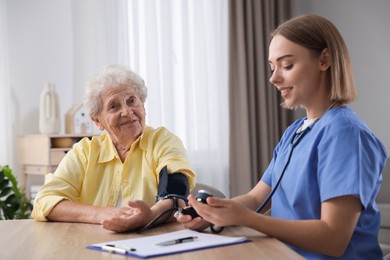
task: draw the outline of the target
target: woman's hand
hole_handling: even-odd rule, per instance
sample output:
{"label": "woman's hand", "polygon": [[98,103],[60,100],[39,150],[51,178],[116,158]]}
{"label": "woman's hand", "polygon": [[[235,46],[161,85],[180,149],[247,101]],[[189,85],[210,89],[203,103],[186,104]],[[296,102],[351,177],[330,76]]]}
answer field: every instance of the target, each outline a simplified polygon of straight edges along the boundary
{"label": "woman's hand", "polygon": [[[211,225],[210,224],[210,223],[206,221],[204,221],[200,216],[193,218],[189,215],[187,215],[180,213],[177,217],[177,221],[183,224],[184,228],[192,229],[193,230],[202,231]],[[189,200],[190,198],[196,201],[195,197],[191,194],[188,197]],[[191,203],[190,206],[192,205]]]}
{"label": "woman's hand", "polygon": [[106,215],[101,222],[103,228],[117,232],[122,232],[134,230],[138,229],[144,226],[152,220],[153,216],[152,212],[149,206],[146,202],[139,200],[134,201],[128,201],[128,207],[122,208],[110,208],[110,211],[106,211],[104,214]]}
{"label": "woman's hand", "polygon": [[199,216],[192,219],[193,218],[189,215],[185,215],[181,213],[180,213],[178,217],[177,216],[177,221],[183,224],[183,227],[186,228],[199,231],[203,231],[205,229],[210,226],[210,223],[204,220],[200,217]]}
{"label": "woman's hand", "polygon": [[[242,204],[234,201],[230,199],[223,198],[209,197],[207,199],[207,204],[197,201],[193,196],[189,196],[188,199],[191,206],[195,209],[199,216],[203,219],[201,223],[211,223],[217,226],[221,227],[233,225],[240,225],[245,226],[246,222],[246,216],[250,215],[255,212],[251,210]],[[196,218],[190,222],[194,221],[198,218]]]}

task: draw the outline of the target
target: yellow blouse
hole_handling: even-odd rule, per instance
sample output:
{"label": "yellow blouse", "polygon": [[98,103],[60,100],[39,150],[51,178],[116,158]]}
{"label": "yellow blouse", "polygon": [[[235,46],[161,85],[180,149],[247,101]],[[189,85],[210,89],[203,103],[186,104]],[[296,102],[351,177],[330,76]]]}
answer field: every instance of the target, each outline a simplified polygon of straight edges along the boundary
{"label": "yellow blouse", "polygon": [[122,163],[110,138],[107,133],[92,138],[92,140],[84,138],[73,146],[61,162],[54,174],[48,173],[45,177],[45,183],[41,188],[36,197],[32,214],[33,219],[40,221],[47,221],[46,217],[57,203],[65,199],[88,205],[111,207],[115,207],[121,190],[121,200],[125,203],[130,200],[144,200],[151,206],[155,204],[155,198],[157,194],[159,181],[159,172],[164,166],[168,167],[169,173],[180,172],[187,176],[191,191],[195,185],[196,174],[191,170],[186,151],[180,139],[163,127],[155,129],[147,126],[142,134],[132,145],[126,160]]}

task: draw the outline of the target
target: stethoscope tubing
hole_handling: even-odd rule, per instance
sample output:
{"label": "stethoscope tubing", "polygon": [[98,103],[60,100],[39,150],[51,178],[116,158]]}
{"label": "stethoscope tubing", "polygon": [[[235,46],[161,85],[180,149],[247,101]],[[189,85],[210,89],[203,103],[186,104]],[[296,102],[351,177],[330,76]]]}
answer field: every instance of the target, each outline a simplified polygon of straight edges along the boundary
{"label": "stethoscope tubing", "polygon": [[269,194],[264,201],[256,210],[256,212],[260,213],[264,208],[266,205],[270,200],[277,189],[284,175],[289,164],[295,147],[300,143],[303,138],[311,129],[315,122],[310,126],[309,126],[301,132],[299,133],[295,132],[292,137],[290,143],[291,149],[288,156],[287,160],[279,177],[275,185]]}
{"label": "stethoscope tubing", "polygon": [[278,187],[282,179],[289,164],[295,147],[300,143],[303,138],[313,127],[322,117],[323,115],[337,104],[337,100],[336,99],[320,118],[316,119],[313,123],[300,132],[296,130],[292,137],[290,143],[291,149],[284,167],[275,185],[269,194],[263,202],[256,210],[257,213],[260,213],[268,203],[274,194]]}

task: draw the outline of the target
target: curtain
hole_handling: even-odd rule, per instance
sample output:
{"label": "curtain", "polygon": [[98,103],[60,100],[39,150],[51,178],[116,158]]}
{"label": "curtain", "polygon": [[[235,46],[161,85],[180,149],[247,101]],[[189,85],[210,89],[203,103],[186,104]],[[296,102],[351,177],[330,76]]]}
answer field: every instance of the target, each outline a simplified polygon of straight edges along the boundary
{"label": "curtain", "polygon": [[147,123],[154,127],[164,126],[181,138],[187,150],[190,161],[197,174],[197,181],[203,183],[212,185],[228,195],[229,178],[228,151],[229,147],[228,110],[227,43],[227,1],[223,0],[132,0],[128,2],[129,36],[129,59],[130,67],[137,72],[145,79],[148,89],[148,98],[146,103]]}
{"label": "curtain", "polygon": [[103,69],[106,65],[115,64],[128,65],[127,18],[126,0],[72,0],[71,5],[72,10],[73,32],[74,74],[74,93],[73,98],[75,103],[82,102],[84,94],[84,84],[92,74]]}
{"label": "curtain", "polygon": [[8,73],[9,67],[8,69],[7,40],[7,29],[6,0],[0,0],[0,67],[0,166],[8,165],[12,167],[13,140],[12,140],[10,135],[12,127],[12,123],[14,123],[10,121],[11,117],[8,114],[13,112],[9,105],[10,95],[10,89]]}
{"label": "curtain", "polygon": [[235,0],[229,0],[229,76],[230,120],[230,171],[231,195],[236,196],[247,192],[257,184],[271,159],[273,150],[285,129],[293,120],[292,112],[280,107],[281,98],[273,86],[269,83],[270,71],[268,63],[268,44],[270,32],[280,23],[290,16],[290,0],[266,0],[262,1],[254,0],[239,1]]}

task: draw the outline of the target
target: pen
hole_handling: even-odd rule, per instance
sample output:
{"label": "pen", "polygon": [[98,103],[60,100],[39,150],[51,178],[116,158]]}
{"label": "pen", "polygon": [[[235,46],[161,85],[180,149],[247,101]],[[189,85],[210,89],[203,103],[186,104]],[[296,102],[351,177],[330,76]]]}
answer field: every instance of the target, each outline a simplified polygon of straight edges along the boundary
{"label": "pen", "polygon": [[130,251],[136,251],[136,249],[132,248],[130,250],[124,249],[126,248],[118,247],[117,246],[110,244],[105,245],[101,246],[101,249],[109,252],[112,253],[126,254]]}
{"label": "pen", "polygon": [[199,237],[195,236],[189,236],[191,237],[186,237],[173,240],[166,241],[158,243],[155,245],[162,246],[166,246],[178,244],[189,242],[191,242],[197,239]]}

